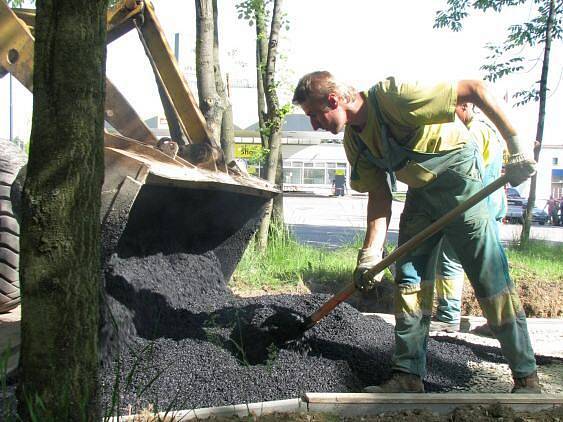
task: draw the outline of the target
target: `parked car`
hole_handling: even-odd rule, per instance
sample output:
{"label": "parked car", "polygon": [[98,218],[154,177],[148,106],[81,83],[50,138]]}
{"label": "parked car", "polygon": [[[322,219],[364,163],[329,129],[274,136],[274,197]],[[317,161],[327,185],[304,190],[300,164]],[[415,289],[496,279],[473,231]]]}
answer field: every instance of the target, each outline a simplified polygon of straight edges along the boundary
{"label": "parked car", "polygon": [[506,192],[507,199],[508,198],[522,198],[519,192],[516,188],[511,187],[507,187],[505,192]]}
{"label": "parked car", "polygon": [[[507,188],[507,212],[505,218],[506,221],[516,224],[521,224],[523,221],[527,205],[527,198],[522,198],[515,188]],[[548,215],[545,209],[545,201],[541,200],[537,200],[532,211],[532,223],[537,223],[544,226],[548,220]],[[516,195],[511,191],[512,196],[509,196],[508,190],[516,191]]]}
{"label": "parked car", "polygon": [[548,213],[543,209],[535,205],[532,211],[532,222],[535,222],[540,224],[541,225],[545,225],[548,220]]}
{"label": "parked car", "polygon": [[[507,188],[507,210],[505,220],[511,223],[517,224],[522,222],[525,208],[527,204],[527,200],[521,196],[514,188]],[[516,191],[517,196],[513,194],[509,196],[509,190]]]}

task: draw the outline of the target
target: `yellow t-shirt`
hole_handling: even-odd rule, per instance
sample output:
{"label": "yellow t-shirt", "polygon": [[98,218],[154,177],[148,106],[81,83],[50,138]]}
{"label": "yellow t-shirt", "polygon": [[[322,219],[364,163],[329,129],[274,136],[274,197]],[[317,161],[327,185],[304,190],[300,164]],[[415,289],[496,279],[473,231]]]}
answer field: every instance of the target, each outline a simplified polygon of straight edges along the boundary
{"label": "yellow t-shirt", "polygon": [[[384,121],[392,138],[401,145],[418,152],[433,153],[452,150],[460,148],[469,140],[469,132],[460,120],[456,118],[455,109],[457,98],[456,83],[442,83],[428,86],[417,83],[400,83],[391,77],[377,84],[376,98]],[[345,126],[344,145],[348,160],[359,177],[351,182],[351,187],[358,192],[367,192],[378,189],[382,183],[386,183],[386,173],[372,164],[361,154],[351,136],[352,131],[358,134],[375,158],[382,158],[381,126],[367,93],[365,93],[368,106],[367,122],[362,131],[358,132],[350,125]],[[413,187],[421,187],[433,178],[427,171],[413,162],[409,162],[402,168],[395,172],[397,179]]]}
{"label": "yellow t-shirt", "polygon": [[486,168],[490,164],[493,159],[498,159],[499,155],[503,154],[505,147],[501,137],[492,126],[485,122],[474,118],[468,125],[468,129],[476,142],[479,149],[482,154],[483,162]]}

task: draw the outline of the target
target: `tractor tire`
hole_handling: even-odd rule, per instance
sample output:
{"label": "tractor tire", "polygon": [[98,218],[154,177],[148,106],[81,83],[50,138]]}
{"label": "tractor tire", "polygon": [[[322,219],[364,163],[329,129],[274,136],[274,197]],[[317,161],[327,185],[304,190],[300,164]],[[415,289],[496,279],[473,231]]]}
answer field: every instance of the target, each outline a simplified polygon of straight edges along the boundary
{"label": "tractor tire", "polygon": [[25,172],[24,168],[28,157],[14,144],[5,140],[0,140],[0,184],[0,313],[8,312],[18,306],[20,302],[19,269],[19,220],[16,209],[19,205]]}

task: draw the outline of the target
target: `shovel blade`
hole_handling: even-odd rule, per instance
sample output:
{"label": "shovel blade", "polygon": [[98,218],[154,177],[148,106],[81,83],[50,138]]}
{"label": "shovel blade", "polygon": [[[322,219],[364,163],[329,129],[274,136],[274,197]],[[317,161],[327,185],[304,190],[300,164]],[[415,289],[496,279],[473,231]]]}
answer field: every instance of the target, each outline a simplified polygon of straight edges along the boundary
{"label": "shovel blade", "polygon": [[275,344],[279,345],[300,339],[306,330],[305,320],[303,316],[291,311],[286,312],[278,312],[268,318],[262,323],[261,328],[266,331],[273,339]]}

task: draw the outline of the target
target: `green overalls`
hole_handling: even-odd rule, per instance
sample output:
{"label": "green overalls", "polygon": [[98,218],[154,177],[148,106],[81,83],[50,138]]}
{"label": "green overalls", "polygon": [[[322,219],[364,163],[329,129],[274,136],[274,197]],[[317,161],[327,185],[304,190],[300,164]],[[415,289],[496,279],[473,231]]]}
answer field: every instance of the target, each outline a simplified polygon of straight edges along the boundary
{"label": "green overalls", "polygon": [[[439,321],[459,325],[461,316],[462,293],[464,281],[464,271],[451,245],[445,238],[441,238],[434,251],[428,268],[431,272],[426,279],[435,281],[436,305],[435,318]],[[482,178],[485,186],[496,180],[501,174],[503,154],[503,148],[500,144],[500,139],[496,140],[496,135],[489,135],[496,131],[485,122],[476,121],[468,128],[471,135],[482,139],[483,135],[480,128],[485,128],[485,136],[489,137],[488,153],[489,157],[488,164],[484,166]],[[500,189],[487,197],[485,201],[488,207],[490,216],[496,221],[495,227],[498,236],[499,225],[506,212],[506,200],[504,190]]]}
{"label": "green overalls", "polygon": [[[426,351],[434,288],[433,281],[426,278],[431,253],[442,236],[447,238],[460,260],[491,329],[500,343],[502,351],[515,377],[525,377],[537,369],[527,329],[526,318],[515,289],[508,273],[508,263],[495,226],[496,222],[490,216],[486,202],[482,201],[459,216],[439,233],[424,241],[418,248],[399,259],[396,264],[395,315],[396,319],[395,334],[396,347],[393,359],[393,369],[418,375],[424,377],[426,373]],[[399,246],[411,238],[452,209],[483,188],[482,175],[482,159],[476,146],[470,142],[462,148],[441,154],[416,152],[403,147],[390,137],[378,105],[373,86],[368,97],[381,124],[384,159],[375,158],[366,147],[362,149],[358,143],[364,143],[355,133],[353,137],[364,157],[374,165],[388,172],[399,169],[411,159],[436,174],[436,179],[420,188],[409,188],[400,221]]]}

